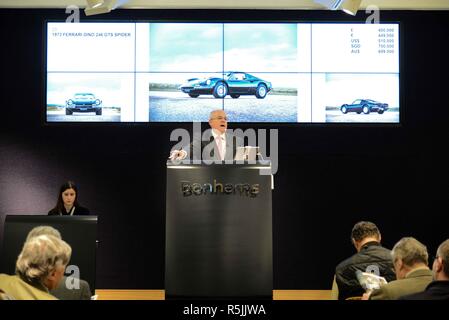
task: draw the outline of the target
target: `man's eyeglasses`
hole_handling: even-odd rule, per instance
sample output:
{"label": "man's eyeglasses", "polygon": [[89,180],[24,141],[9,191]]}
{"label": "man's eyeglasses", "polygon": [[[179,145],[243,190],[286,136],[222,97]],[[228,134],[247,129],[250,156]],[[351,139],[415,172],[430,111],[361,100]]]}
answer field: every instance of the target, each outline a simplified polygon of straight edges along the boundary
{"label": "man's eyeglasses", "polygon": [[228,121],[228,118],[226,117],[219,116],[217,117],[211,118],[211,120],[223,120]]}

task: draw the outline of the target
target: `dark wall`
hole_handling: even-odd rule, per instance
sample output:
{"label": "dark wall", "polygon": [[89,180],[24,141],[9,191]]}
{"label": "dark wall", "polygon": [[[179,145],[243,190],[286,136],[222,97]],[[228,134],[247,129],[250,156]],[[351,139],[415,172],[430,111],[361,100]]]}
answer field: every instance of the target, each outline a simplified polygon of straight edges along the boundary
{"label": "dark wall", "polygon": [[[449,237],[448,226],[448,163],[447,148],[448,124],[448,49],[449,12],[381,12],[381,20],[400,21],[401,25],[401,126],[307,125],[279,126],[279,169],[275,179],[276,188],[273,193],[274,287],[278,289],[330,289],[335,264],[354,252],[349,240],[350,231],[354,223],[360,220],[373,220],[381,228],[384,245],[391,247],[403,236],[414,236],[428,246],[430,254],[434,253],[438,244]],[[0,10],[1,49],[0,156],[0,239],[5,214],[43,214],[55,205],[59,184],[70,178],[78,182],[81,203],[99,216],[99,249],[97,259],[97,288],[159,289],[164,287],[165,197],[165,160],[171,145],[169,135],[174,126],[145,124],[116,124],[43,125],[43,19],[65,19],[64,10]],[[187,19],[192,18],[223,19],[286,20],[297,21],[341,20],[354,21],[351,17],[338,12],[262,11],[166,11],[122,10],[93,19]],[[365,20],[363,11],[355,19]]]}

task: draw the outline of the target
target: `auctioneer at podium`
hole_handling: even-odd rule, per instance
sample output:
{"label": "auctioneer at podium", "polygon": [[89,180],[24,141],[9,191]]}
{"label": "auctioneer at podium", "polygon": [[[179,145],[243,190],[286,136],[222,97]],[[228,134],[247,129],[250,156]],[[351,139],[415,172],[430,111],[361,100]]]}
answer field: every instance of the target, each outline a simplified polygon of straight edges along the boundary
{"label": "auctioneer at podium", "polygon": [[165,290],[167,298],[272,298],[273,283],[272,262],[272,224],[271,175],[260,175],[260,170],[269,168],[269,164],[215,164],[211,165],[197,164],[175,164],[169,161],[167,165]]}

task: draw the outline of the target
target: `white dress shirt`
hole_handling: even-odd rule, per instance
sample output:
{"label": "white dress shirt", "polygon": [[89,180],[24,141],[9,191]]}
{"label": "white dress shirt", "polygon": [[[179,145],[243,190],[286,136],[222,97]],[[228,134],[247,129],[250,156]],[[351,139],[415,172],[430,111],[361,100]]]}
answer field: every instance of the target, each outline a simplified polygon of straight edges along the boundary
{"label": "white dress shirt", "polygon": [[215,131],[217,130],[212,129],[212,134],[216,143],[217,143],[217,148],[219,148],[219,146],[217,140],[217,139],[221,139],[221,150],[219,150],[221,160],[224,160],[225,159],[226,151],[226,135],[225,133],[221,134],[218,132]]}

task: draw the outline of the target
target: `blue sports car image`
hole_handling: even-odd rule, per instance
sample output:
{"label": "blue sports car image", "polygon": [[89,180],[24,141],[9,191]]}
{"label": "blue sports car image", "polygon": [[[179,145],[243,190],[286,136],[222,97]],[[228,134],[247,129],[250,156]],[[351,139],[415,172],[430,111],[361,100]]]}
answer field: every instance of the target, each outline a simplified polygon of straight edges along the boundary
{"label": "blue sports car image", "polygon": [[212,95],[216,98],[225,98],[228,94],[234,99],[238,98],[242,95],[254,95],[259,99],[264,99],[272,87],[271,83],[244,72],[237,72],[233,71],[231,72],[224,72],[222,77],[210,77],[203,79],[196,78],[188,79],[187,82],[179,87],[182,92],[187,93],[190,97],[195,98],[199,97],[201,95]]}
{"label": "blue sports car image", "polygon": [[97,99],[94,94],[90,93],[76,93],[73,98],[66,101],[66,115],[71,115],[75,112],[94,112],[98,115],[102,115],[102,111],[101,100]]}
{"label": "blue sports car image", "polygon": [[387,109],[388,111],[388,104],[379,102],[373,100],[367,99],[357,99],[350,104],[343,104],[340,109],[343,114],[345,114],[349,112],[355,112],[359,114],[363,112],[364,114],[368,114],[371,112],[376,112],[380,114],[383,114]]}

